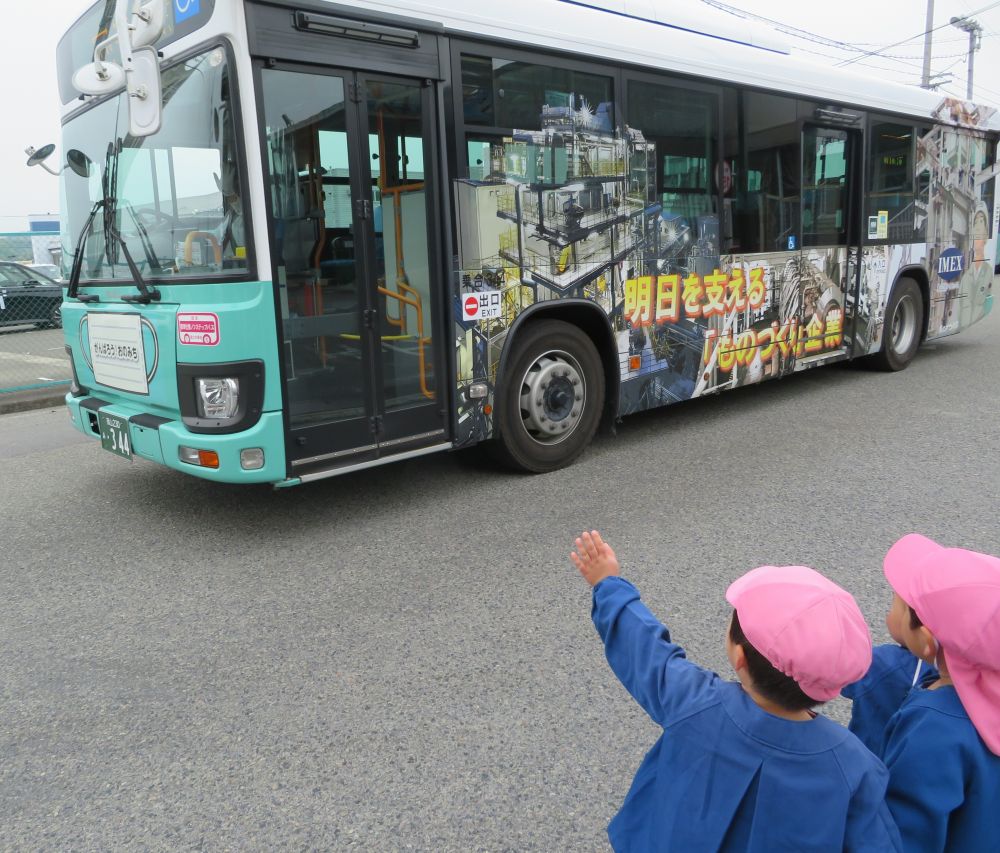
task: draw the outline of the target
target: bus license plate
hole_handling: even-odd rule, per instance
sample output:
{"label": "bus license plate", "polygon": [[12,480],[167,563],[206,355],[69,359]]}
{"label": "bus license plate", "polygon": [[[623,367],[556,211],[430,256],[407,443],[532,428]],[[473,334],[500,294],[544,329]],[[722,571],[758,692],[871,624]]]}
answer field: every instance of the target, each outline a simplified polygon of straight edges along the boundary
{"label": "bus license plate", "polygon": [[128,419],[107,414],[103,412],[98,412],[98,422],[100,431],[102,447],[107,450],[126,459],[132,459],[132,454],[129,436]]}

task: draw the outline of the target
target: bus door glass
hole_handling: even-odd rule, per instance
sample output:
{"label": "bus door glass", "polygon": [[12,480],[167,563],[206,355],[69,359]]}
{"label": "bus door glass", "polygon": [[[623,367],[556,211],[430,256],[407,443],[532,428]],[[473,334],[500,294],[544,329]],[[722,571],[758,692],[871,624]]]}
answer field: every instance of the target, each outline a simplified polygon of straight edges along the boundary
{"label": "bus door glass", "polygon": [[369,77],[351,72],[308,73],[292,68],[262,69],[265,132],[270,179],[275,265],[283,327],[286,391],[290,433],[289,454],[293,468],[371,458],[443,439],[443,412],[436,385],[440,375],[436,307],[441,302],[433,292],[435,222],[426,166],[435,151],[432,88],[419,81]]}
{"label": "bus door glass", "polygon": [[858,153],[860,149],[858,132],[807,125],[802,132],[802,168],[801,253],[798,263],[797,298],[801,307],[797,363],[805,365],[812,360],[843,352],[847,346],[844,324],[848,296],[853,295],[858,247],[859,179]]}

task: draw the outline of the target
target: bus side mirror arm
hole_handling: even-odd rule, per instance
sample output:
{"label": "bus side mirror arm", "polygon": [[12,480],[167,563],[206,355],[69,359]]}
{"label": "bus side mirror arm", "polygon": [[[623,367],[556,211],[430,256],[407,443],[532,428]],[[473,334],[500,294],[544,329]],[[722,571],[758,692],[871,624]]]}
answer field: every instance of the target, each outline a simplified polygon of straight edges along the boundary
{"label": "bus side mirror arm", "polygon": [[[161,36],[165,14],[164,0],[153,0],[142,7],[136,15],[137,24],[131,26],[128,21],[128,0],[116,0],[114,15],[116,33],[95,46],[92,63],[77,70],[73,76],[74,88],[86,95],[106,95],[124,87],[128,95],[129,119],[129,133],[135,137],[144,137],[157,132],[160,128],[162,109],[162,92],[157,51],[151,45]],[[122,65],[106,60],[105,55],[113,40],[117,42]]]}

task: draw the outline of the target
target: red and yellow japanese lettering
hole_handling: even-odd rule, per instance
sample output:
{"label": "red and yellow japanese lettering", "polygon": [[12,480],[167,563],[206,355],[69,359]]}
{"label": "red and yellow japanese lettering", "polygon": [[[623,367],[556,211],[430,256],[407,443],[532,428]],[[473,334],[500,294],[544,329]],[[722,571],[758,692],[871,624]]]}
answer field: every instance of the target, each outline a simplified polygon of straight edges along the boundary
{"label": "red and yellow japanese lettering", "polygon": [[703,362],[706,366],[710,363],[712,355],[714,351],[716,338],[718,337],[718,331],[714,329],[708,329],[705,333],[703,352]]}
{"label": "red and yellow japanese lettering", "polygon": [[720,338],[716,349],[717,353],[717,364],[719,369],[726,373],[731,373],[736,363],[736,348],[731,333],[727,332]]}
{"label": "red and yellow japanese lettering", "polygon": [[653,316],[653,280],[651,276],[643,276],[636,279],[630,279],[626,281],[625,292],[625,315],[630,324],[634,327],[651,325]]}
{"label": "red and yellow japanese lettering", "polygon": [[684,278],[683,283],[683,295],[685,315],[690,318],[696,318],[702,315],[702,302],[704,294],[704,286],[699,276],[694,273]]}
{"label": "red and yellow japanese lettering", "polygon": [[806,327],[806,331],[804,346],[805,352],[811,354],[821,352],[824,347],[824,341],[825,325],[822,319],[816,314],[814,314]]}
{"label": "red and yellow japanese lettering", "polygon": [[756,333],[751,328],[739,334],[736,345],[737,349],[736,357],[737,359],[737,364],[744,367],[750,364],[754,357],[758,341]]}
{"label": "red and yellow japanese lettering", "polygon": [[776,349],[775,338],[778,324],[774,322],[771,327],[760,330],[757,334],[758,347],[760,346],[760,354],[762,362],[766,364],[772,360]]}
{"label": "red and yellow japanese lettering", "polygon": [[774,332],[774,339],[783,358],[787,358],[795,349],[798,333],[798,318],[794,317],[791,321],[780,327],[776,320],[772,325]]}
{"label": "red and yellow japanese lettering", "polygon": [[707,300],[702,310],[703,317],[720,316],[726,312],[726,299],[728,276],[717,269],[711,274],[704,277],[704,291]]}
{"label": "red and yellow japanese lettering", "polygon": [[746,310],[747,302],[745,283],[742,267],[736,267],[731,272],[731,276],[728,283],[728,292],[725,303],[725,307],[728,312]]}
{"label": "red and yellow japanese lettering", "polygon": [[679,320],[680,310],[680,275],[674,275],[659,276],[657,282],[655,323],[660,324],[667,322],[675,323]]}
{"label": "red and yellow japanese lettering", "polygon": [[843,318],[841,310],[833,310],[828,313],[826,321],[826,329],[824,343],[827,348],[838,348],[842,345],[843,337]]}

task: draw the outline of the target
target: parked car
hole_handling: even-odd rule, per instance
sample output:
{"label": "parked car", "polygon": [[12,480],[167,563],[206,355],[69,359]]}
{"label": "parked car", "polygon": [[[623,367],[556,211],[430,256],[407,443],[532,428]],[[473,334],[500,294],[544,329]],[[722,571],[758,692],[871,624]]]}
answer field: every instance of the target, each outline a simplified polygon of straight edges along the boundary
{"label": "parked car", "polygon": [[34,324],[39,327],[50,327],[57,328],[61,326],[62,287],[59,283],[39,272],[17,263],[0,261],[0,326]]}
{"label": "parked car", "polygon": [[37,271],[56,282],[63,282],[62,271],[58,265],[50,263],[24,263],[23,266],[35,271]]}

